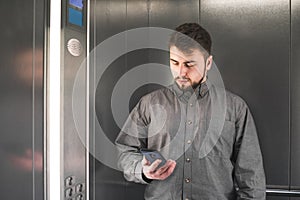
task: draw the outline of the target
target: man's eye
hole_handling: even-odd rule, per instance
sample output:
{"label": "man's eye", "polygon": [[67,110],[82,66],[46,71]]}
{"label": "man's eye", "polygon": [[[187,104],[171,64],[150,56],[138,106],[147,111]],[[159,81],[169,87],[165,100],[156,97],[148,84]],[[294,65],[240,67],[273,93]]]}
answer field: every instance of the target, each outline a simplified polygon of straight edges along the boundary
{"label": "man's eye", "polygon": [[190,68],[194,66],[194,65],[189,63],[185,63],[185,67]]}
{"label": "man's eye", "polygon": [[178,65],[178,62],[174,61],[172,61],[173,66],[174,65]]}

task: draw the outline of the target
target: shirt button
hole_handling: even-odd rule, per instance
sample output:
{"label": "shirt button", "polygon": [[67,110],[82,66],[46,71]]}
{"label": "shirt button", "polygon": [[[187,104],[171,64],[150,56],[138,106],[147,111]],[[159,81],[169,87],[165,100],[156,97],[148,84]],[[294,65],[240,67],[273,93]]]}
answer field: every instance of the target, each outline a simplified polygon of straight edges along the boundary
{"label": "shirt button", "polygon": [[190,162],[191,161],[190,158],[186,158],[186,162]]}
{"label": "shirt button", "polygon": [[188,139],[187,144],[191,144],[191,140],[189,140]]}
{"label": "shirt button", "polygon": [[186,178],[185,181],[186,183],[190,183],[191,182],[189,178]]}
{"label": "shirt button", "polygon": [[190,107],[193,107],[193,105],[194,104],[190,103]]}
{"label": "shirt button", "polygon": [[190,126],[192,123],[192,121],[189,120],[188,123]]}

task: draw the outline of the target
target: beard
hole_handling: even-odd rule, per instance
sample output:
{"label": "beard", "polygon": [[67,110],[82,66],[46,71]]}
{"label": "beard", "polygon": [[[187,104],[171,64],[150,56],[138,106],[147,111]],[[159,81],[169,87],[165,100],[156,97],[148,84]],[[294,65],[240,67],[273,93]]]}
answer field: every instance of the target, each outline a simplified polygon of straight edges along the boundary
{"label": "beard", "polygon": [[192,80],[190,78],[186,77],[177,76],[175,79],[175,80],[180,88],[182,89],[186,89],[191,87],[192,88],[194,89],[195,88],[199,85],[199,82],[192,82]]}

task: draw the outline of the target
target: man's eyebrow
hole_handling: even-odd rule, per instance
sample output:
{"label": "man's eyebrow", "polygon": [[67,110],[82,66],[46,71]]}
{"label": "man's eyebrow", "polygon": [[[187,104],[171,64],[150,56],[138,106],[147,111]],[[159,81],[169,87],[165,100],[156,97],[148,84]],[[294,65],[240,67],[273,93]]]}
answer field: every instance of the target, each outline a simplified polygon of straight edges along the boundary
{"label": "man's eyebrow", "polygon": [[[189,61],[183,62],[186,64],[195,63],[197,61],[191,60]],[[178,62],[177,60],[170,58],[171,61]]]}
{"label": "man's eyebrow", "polygon": [[192,64],[197,62],[195,61],[192,60],[184,62],[186,64]]}

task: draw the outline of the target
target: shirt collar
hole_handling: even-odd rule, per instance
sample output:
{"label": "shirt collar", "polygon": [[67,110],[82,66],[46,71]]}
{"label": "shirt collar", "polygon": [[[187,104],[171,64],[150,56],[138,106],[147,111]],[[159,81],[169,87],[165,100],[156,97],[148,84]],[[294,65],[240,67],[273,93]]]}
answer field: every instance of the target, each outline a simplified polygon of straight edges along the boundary
{"label": "shirt collar", "polygon": [[202,98],[206,95],[209,90],[211,84],[208,80],[198,85],[195,90],[194,90],[191,88],[186,89],[184,90],[180,88],[176,82],[173,83],[172,88],[172,89],[178,97],[187,96],[191,96],[195,91],[197,98]]}

